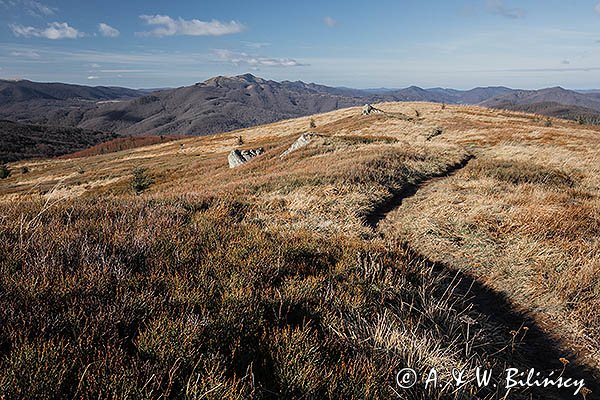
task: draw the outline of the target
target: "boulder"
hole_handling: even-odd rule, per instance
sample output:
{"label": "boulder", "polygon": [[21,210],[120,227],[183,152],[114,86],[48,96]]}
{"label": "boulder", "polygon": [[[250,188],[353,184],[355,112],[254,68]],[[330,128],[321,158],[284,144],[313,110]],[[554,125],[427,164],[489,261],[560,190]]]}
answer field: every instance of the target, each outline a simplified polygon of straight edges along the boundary
{"label": "boulder", "polygon": [[261,148],[246,150],[232,150],[228,157],[229,167],[232,168],[239,166],[256,157],[264,153],[264,150],[261,146]]}
{"label": "boulder", "polygon": [[383,113],[383,111],[374,107],[370,104],[367,104],[363,106],[362,116],[363,115],[369,115],[375,113]]}
{"label": "boulder", "polygon": [[294,151],[306,146],[310,143],[315,135],[316,134],[309,133],[305,133],[300,136],[288,149],[283,152],[280,156],[282,158]]}

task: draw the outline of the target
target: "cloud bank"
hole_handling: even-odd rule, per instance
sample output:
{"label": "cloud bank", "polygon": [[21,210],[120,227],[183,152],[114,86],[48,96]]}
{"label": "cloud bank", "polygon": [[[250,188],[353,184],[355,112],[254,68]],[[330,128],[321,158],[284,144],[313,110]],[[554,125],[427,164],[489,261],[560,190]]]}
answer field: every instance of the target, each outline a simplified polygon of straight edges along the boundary
{"label": "cloud bank", "polygon": [[288,67],[305,66],[308,64],[303,64],[294,59],[286,58],[276,58],[257,56],[250,55],[246,53],[229,51],[229,50],[218,49],[213,51],[218,60],[229,62],[236,65],[247,65],[253,67]]}
{"label": "cloud bank", "polygon": [[67,39],[75,39],[84,36],[84,34],[76,29],[70,26],[65,22],[60,23],[58,22],[50,22],[46,29],[31,27],[33,26],[26,26],[14,24],[9,25],[14,35],[18,37],[35,37],[44,38],[52,40]]}
{"label": "cloud bank", "polygon": [[208,22],[195,19],[187,20],[180,18],[175,19],[165,15],[141,15],[140,18],[147,24],[156,27],[150,31],[141,32],[137,35],[144,36],[162,37],[180,35],[193,36],[218,36],[239,33],[246,29],[243,24],[236,21],[224,22],[213,20]]}

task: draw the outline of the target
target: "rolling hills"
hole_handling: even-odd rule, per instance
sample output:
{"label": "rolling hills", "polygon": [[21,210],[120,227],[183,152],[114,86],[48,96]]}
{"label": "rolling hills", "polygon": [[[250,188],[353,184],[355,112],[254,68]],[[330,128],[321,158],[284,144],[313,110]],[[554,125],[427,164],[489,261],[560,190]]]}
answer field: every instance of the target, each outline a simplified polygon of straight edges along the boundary
{"label": "rolling hills", "polygon": [[179,133],[193,135],[202,135],[243,128],[290,118],[335,110],[367,103],[390,101],[424,101],[455,104],[472,104],[511,91],[506,88],[478,88],[467,91],[440,89],[427,90],[416,87],[387,91],[375,94],[355,89],[329,87],[321,85],[285,81],[279,82],[261,79],[250,74],[233,77],[216,77],[192,86],[164,91],[126,102],[108,105],[87,113],[79,125],[86,128],[120,132],[130,135],[146,133],[157,134]]}
{"label": "rolling hills", "polygon": [[[0,118],[26,124],[84,129],[71,136],[74,150],[97,143],[96,134],[84,138],[86,132],[105,132],[105,136],[160,135],[204,135],[233,130],[370,103],[392,101],[418,101],[451,104],[478,104],[488,107],[537,113],[542,115],[577,120],[582,123],[593,124],[600,120],[600,97],[596,92],[582,93],[555,88],[532,91],[515,90],[503,87],[482,87],[464,91],[440,88],[424,89],[414,86],[403,89],[364,90],[328,87],[311,83],[267,80],[248,74],[232,77],[217,77],[189,86],[152,92],[112,87],[91,87],[53,83],[38,83],[27,81],[0,81]],[[61,151],[57,146],[52,153],[30,151],[28,156],[62,155],[71,148],[63,146]],[[13,148],[8,143],[0,145],[3,154],[9,154]],[[16,153],[7,159],[22,157],[26,153]],[[6,139],[16,134],[7,131]],[[33,135],[32,140],[41,136]]]}
{"label": "rolling hills", "polygon": [[[69,397],[105,397],[108,393],[122,397],[291,398],[390,398],[399,393],[413,399],[493,399],[506,397],[501,375],[493,377],[497,388],[468,386],[462,393],[448,386],[423,389],[428,370],[435,366],[443,379],[451,379],[453,367],[472,374],[479,364],[500,371],[513,367],[585,380],[585,389],[597,393],[600,380],[599,250],[600,225],[597,177],[600,170],[599,128],[553,118],[550,125],[536,115],[478,107],[408,102],[376,104],[384,113],[362,116],[359,106],[229,132],[74,159],[20,161],[7,166],[15,171],[27,166],[29,174],[14,174],[0,182],[0,286],[6,295],[0,298],[0,390],[12,397],[35,397],[57,392]],[[573,397],[573,388],[532,387],[510,391],[510,399],[563,399]],[[226,157],[231,150],[260,148],[266,152],[238,168],[229,168]],[[396,383],[396,373],[407,366],[420,373],[419,385],[403,390]],[[281,156],[298,137],[310,130],[314,139],[305,147]],[[147,188],[137,195],[131,185],[142,176]]]}

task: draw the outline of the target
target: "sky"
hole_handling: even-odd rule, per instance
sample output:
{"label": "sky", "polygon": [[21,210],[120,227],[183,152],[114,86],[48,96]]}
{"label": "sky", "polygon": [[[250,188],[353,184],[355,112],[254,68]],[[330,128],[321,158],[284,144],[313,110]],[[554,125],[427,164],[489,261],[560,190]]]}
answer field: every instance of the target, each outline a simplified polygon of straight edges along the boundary
{"label": "sky", "polygon": [[334,86],[361,88],[398,88],[407,86],[467,88],[498,85],[528,89],[557,86],[575,89],[600,89],[600,0],[446,0],[442,1],[380,0],[372,2],[349,0],[285,0],[273,1],[233,0],[205,1],[105,0],[101,1],[49,0],[0,0],[0,78],[146,88],[174,87],[190,85],[218,75],[228,76],[249,73],[268,79],[313,82]]}

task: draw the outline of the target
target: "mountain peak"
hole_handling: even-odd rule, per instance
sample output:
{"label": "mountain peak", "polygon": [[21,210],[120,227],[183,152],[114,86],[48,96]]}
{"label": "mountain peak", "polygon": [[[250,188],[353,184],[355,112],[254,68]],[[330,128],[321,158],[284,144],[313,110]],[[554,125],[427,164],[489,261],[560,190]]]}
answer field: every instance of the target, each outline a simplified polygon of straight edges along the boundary
{"label": "mountain peak", "polygon": [[249,73],[233,76],[218,76],[210,78],[200,83],[195,84],[197,85],[212,86],[221,86],[233,82],[241,82],[259,84],[263,84],[269,81]]}
{"label": "mountain peak", "polygon": [[556,87],[551,87],[546,89],[542,89],[542,90],[551,91],[556,91],[567,92],[568,90],[560,86],[554,86]]}
{"label": "mountain peak", "polygon": [[259,81],[264,82],[265,80],[250,73],[245,73],[247,74],[238,75],[233,78],[250,82],[255,82]]}

